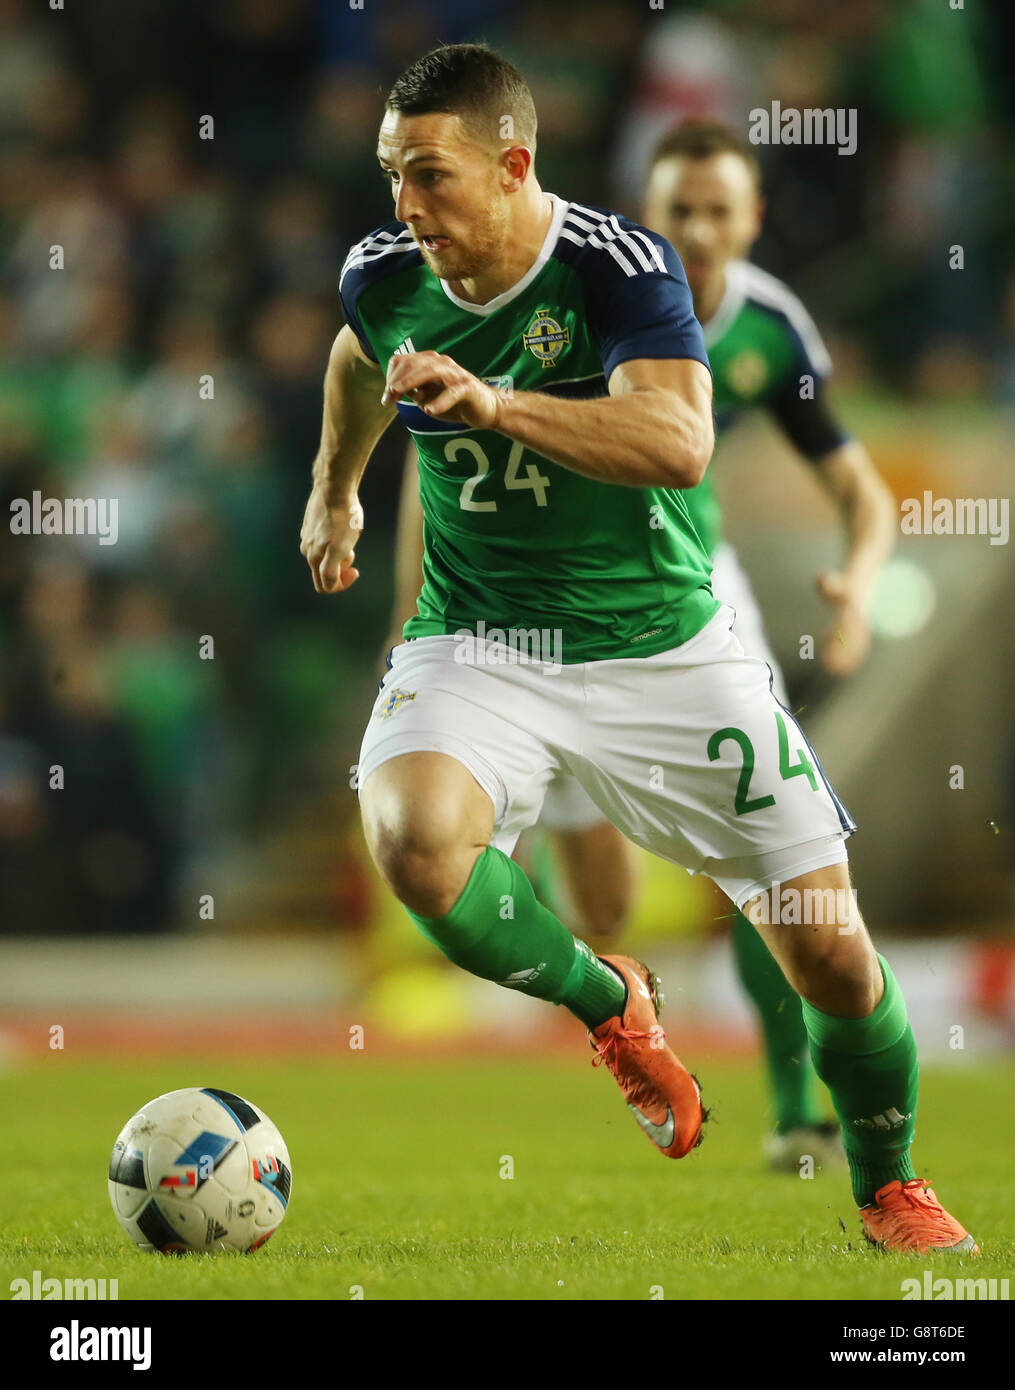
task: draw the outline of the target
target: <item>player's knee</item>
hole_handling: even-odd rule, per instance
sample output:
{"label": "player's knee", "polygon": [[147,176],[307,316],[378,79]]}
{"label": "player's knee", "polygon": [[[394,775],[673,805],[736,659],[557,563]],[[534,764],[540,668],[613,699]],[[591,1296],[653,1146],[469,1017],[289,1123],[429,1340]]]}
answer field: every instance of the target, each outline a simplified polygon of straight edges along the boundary
{"label": "player's knee", "polygon": [[876,956],[866,935],[861,939],[841,935],[834,926],[808,930],[805,949],[795,957],[791,982],[800,994],[825,1011],[848,1017],[864,1017],[873,1011],[879,997],[880,971]]}
{"label": "player's knee", "polygon": [[382,872],[391,889],[404,905],[422,917],[438,920],[448,915],[461,895],[468,881],[470,870],[459,857],[435,858],[404,852],[388,862]]}
{"label": "player's knee", "polygon": [[449,912],[465,887],[471,868],[466,851],[468,846],[461,832],[460,819],[451,809],[444,811],[437,805],[417,806],[389,802],[369,813],[364,812],[364,830],[371,855],[384,880],[403,904],[423,917],[440,918]]}
{"label": "player's knee", "polygon": [[397,898],[407,907],[421,916],[436,919],[446,916],[454,906],[468,882],[471,867],[460,852],[447,850],[434,852],[403,842],[399,843],[382,839],[374,853],[374,859],[380,873]]}

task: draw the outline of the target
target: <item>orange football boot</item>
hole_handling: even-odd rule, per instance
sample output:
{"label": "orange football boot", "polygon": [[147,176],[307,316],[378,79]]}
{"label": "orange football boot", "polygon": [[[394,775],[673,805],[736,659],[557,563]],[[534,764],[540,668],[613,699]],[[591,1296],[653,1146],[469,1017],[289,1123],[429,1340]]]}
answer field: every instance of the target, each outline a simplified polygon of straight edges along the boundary
{"label": "orange football boot", "polygon": [[903,1183],[898,1180],[891,1181],[875,1193],[875,1204],[861,1208],[860,1213],[867,1240],[883,1249],[924,1254],[937,1250],[975,1255],[980,1253],[979,1247],[972,1236],[940,1205],[933,1190],[922,1179],[916,1178]]}
{"label": "orange football boot", "polygon": [[622,1016],[615,1016],[589,1032],[590,1043],[597,1052],[592,1066],[606,1063],[621,1088],[632,1114],[649,1139],[669,1158],[682,1158],[701,1142],[703,1125],[708,1115],[702,1108],[700,1087],[667,1044],[657,1016],[663,1003],[658,977],[643,964],[627,956],[607,955],[598,957],[621,975],[627,987],[627,999]]}

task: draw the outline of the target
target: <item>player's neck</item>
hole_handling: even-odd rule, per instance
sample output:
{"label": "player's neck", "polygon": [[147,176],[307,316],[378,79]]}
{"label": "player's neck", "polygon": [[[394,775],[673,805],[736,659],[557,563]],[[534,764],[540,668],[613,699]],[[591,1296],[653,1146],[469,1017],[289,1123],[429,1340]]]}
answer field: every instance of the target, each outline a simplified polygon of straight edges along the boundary
{"label": "player's neck", "polygon": [[700,324],[705,324],[712,318],[718,310],[726,292],[726,283],[724,271],[720,270],[716,277],[700,290],[698,294],[693,296],[695,314]]}
{"label": "player's neck", "polygon": [[502,256],[494,266],[474,277],[448,282],[451,291],[460,298],[479,305],[485,304],[515,286],[532,267],[541,251],[553,218],[554,206],[550,198],[535,184],[528,204],[520,212]]}

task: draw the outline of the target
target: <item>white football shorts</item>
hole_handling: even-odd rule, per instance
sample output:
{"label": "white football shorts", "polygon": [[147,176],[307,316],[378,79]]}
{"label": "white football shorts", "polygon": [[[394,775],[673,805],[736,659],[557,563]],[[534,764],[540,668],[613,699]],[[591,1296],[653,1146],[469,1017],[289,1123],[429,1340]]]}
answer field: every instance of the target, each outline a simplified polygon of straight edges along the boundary
{"label": "white football shorts", "polygon": [[[736,611],[733,630],[747,654],[767,662],[772,678],[772,688],[781,705],[788,706],[789,700],[782,672],[769,643],[760,608],[749,579],[731,545],[722,542],[713,554],[712,590],[716,597]],[[539,822],[546,829],[579,832],[603,821],[602,813],[574,777],[564,774],[554,779],[548,786]]]}
{"label": "white football shorts", "polygon": [[421,637],[395,647],[362,742],[356,779],[359,788],[384,761],[413,751],[436,751],[450,755],[466,766],[494,804],[493,845],[510,855],[520,833],[538,820],[548,785],[563,773],[573,776],[599,812],[638,845],[691,871],[711,877],[739,907],[757,894],[808,871],[846,861],[844,839],[856,826],[832,789],[800,728],[772,691],[769,667],[746,653],[731,629],[736,614],[725,604],[697,635],[675,649],[653,656],[550,666],[500,644],[448,635]]}

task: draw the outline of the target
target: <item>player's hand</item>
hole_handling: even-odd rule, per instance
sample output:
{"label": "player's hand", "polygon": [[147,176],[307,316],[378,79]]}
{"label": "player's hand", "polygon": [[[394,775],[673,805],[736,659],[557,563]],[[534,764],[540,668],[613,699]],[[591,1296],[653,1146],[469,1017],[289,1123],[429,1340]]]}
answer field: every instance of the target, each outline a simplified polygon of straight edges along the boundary
{"label": "player's hand", "polygon": [[323,489],[316,484],[310,493],[302,525],[300,551],[307,559],[316,592],[322,594],[344,592],[359,578],[359,571],[354,568],[355,548],[364,525],[364,513],[358,499],[355,495],[340,503],[328,498]]}
{"label": "player's hand", "polygon": [[432,351],[392,355],[388,365],[385,388],[381,399],[383,405],[390,405],[405,397],[411,399],[430,416],[441,417],[478,429],[497,429],[503,399],[498,392],[471,374],[449,357]]}
{"label": "player's hand", "polygon": [[822,667],[831,674],[840,677],[851,675],[861,664],[868,654],[871,642],[870,626],[864,612],[860,594],[848,575],[841,571],[824,571],[816,577],[817,589],[822,598],[837,610],[835,624],[826,637],[821,657]]}

